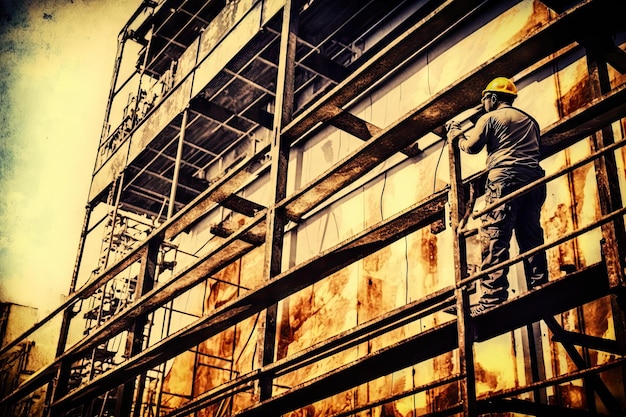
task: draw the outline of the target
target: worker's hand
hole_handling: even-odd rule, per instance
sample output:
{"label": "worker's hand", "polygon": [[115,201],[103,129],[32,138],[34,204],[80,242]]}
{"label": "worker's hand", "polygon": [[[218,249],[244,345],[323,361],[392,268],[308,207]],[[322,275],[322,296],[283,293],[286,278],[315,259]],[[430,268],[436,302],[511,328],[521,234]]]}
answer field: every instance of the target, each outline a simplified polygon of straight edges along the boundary
{"label": "worker's hand", "polygon": [[461,134],[462,134],[462,129],[460,123],[456,121],[453,120],[446,122],[445,127],[447,135],[447,140],[451,142],[455,139]]}

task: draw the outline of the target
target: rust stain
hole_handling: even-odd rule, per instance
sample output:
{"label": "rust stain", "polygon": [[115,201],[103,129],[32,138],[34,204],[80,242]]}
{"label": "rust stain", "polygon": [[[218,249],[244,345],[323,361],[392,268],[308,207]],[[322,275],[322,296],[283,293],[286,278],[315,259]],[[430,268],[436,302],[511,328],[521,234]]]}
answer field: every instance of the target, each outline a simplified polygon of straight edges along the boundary
{"label": "rust stain", "polygon": [[578,76],[581,77],[575,85],[567,91],[562,94],[560,100],[560,107],[562,112],[562,116],[566,116],[588,104],[592,99],[591,90],[588,77],[585,73]]}
{"label": "rust stain", "polygon": [[[572,172],[572,179],[570,188],[573,198],[573,204],[577,218],[582,218],[583,216],[582,209],[583,211],[586,196],[584,191],[590,169],[591,170],[594,166],[586,165]],[[596,207],[596,216],[600,215],[599,207]]]}
{"label": "rust stain", "polygon": [[[234,348],[240,338],[240,332],[236,332],[234,328],[230,328],[197,346],[198,354],[188,351],[174,359],[174,364],[164,380],[163,387],[164,392],[176,394],[176,395],[163,395],[162,405],[168,407],[179,406],[187,401],[186,397],[190,395],[194,396],[226,382],[233,376],[231,370]],[[234,299],[239,293],[237,286],[239,279],[239,262],[235,262],[216,274],[219,279],[227,282],[215,281],[209,281],[208,295],[205,301],[205,310],[211,311]],[[212,412],[214,407],[210,406],[203,413]],[[193,380],[195,392],[191,392]]]}
{"label": "rust stain", "polygon": [[454,367],[453,356],[449,353],[447,353],[434,358],[433,361],[435,372],[435,377],[444,377],[454,373]]}
{"label": "rust stain", "polygon": [[358,299],[358,312],[359,322],[364,322],[379,316],[382,312],[383,284],[382,280],[375,278],[371,276],[367,276],[361,281],[361,285],[359,286]]}
{"label": "rust stain", "polygon": [[[516,43],[528,36],[528,33],[546,23],[550,18],[549,9],[539,0],[534,0],[532,5],[533,9],[523,27],[513,36],[506,42],[509,45]],[[501,22],[497,19],[495,22],[502,25],[511,24],[505,20]]]}
{"label": "rust stain", "polygon": [[296,336],[306,321],[313,314],[313,290],[310,288],[302,291],[295,295],[284,300],[282,307],[282,312],[279,324],[279,336],[277,344],[277,359],[281,359],[287,356],[289,347],[296,339]]}
{"label": "rust stain", "polygon": [[332,415],[339,413],[348,411],[354,409],[353,398],[353,394],[352,390],[347,392],[332,396],[314,405],[308,405],[300,409],[284,414],[285,417],[314,417]]}
{"label": "rust stain", "polygon": [[[584,318],[584,330],[586,334],[599,337],[603,337],[609,330],[609,324],[612,317],[612,311],[610,299],[606,297],[583,306]],[[598,351],[594,350],[589,350],[590,367],[598,364]]]}
{"label": "rust stain", "polygon": [[408,257],[416,262],[424,268],[425,275],[416,278],[419,280],[418,285],[421,290],[419,296],[423,296],[433,292],[437,287],[437,275],[438,267],[437,263],[438,253],[438,239],[436,235],[432,234],[428,228],[426,228],[416,232],[408,237],[410,241],[408,253]]}
{"label": "rust stain", "polygon": [[427,264],[429,266],[428,271],[430,273],[435,273],[437,269],[437,236],[432,234],[427,230],[423,230],[422,232],[424,236],[422,242],[423,251],[421,252],[422,258]]}
{"label": "rust stain", "polygon": [[385,277],[386,273],[389,269],[391,254],[391,248],[386,247],[371,255],[364,258],[362,262],[362,274],[359,280],[358,287],[358,314],[359,322],[363,322],[369,320],[378,316],[387,310],[386,302],[383,297],[383,292],[386,284]]}
{"label": "rust stain", "polygon": [[[291,297],[287,305],[283,305],[283,313],[279,324],[280,334],[277,350],[280,357],[293,354],[300,350],[305,349],[317,342],[328,338],[356,324],[350,322],[349,317],[354,316],[355,302],[355,295],[350,287],[352,271],[348,268],[336,273],[310,288],[300,292]],[[293,386],[342,365],[354,357],[355,350],[349,350],[283,376],[276,382],[285,387]]]}
{"label": "rust stain", "polygon": [[560,385],[555,387],[558,398],[559,404],[566,407],[571,408],[581,408],[586,407],[586,397],[585,392],[583,387],[578,386],[571,384]]}
{"label": "rust stain", "polygon": [[482,367],[479,362],[475,362],[475,371],[476,381],[484,385],[491,391],[495,390],[499,385],[499,379],[498,374],[490,372]]}
{"label": "rust stain", "polygon": [[165,377],[163,383],[163,394],[161,400],[161,406],[174,408],[178,407],[186,402],[185,396],[190,394],[194,363],[194,357],[190,352],[186,352],[174,358],[174,365],[169,373]]}
{"label": "rust stain", "polygon": [[234,263],[229,265],[223,270],[216,274],[216,278],[227,282],[213,281],[209,280],[210,293],[205,303],[205,308],[207,312],[218,308],[230,301],[237,296],[238,292],[239,270],[239,262]]}
{"label": "rust stain", "polygon": [[[560,237],[567,233],[571,229],[570,212],[569,208],[563,203],[559,203],[555,210],[551,212],[544,228],[546,235],[546,240]],[[574,260],[572,255],[573,247],[571,242],[566,242],[549,251],[548,252],[549,271],[558,271],[562,265],[573,264]]]}
{"label": "rust stain", "polygon": [[460,401],[459,392],[459,388],[457,384],[449,384],[447,385],[433,390],[433,405],[434,411],[445,409],[451,407],[455,405]]}
{"label": "rust stain", "polygon": [[284,416],[291,417],[313,417],[317,415],[315,407],[311,405],[310,405],[301,409],[291,412],[288,413]]}
{"label": "rust stain", "polygon": [[402,415],[397,409],[394,403],[387,403],[380,407],[380,417],[403,417]]}

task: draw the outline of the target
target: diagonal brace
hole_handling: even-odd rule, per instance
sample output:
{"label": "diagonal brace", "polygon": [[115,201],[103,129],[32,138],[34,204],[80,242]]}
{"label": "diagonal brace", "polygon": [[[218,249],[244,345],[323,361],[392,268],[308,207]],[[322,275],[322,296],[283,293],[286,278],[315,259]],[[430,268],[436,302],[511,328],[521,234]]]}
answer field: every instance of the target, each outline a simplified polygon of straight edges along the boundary
{"label": "diagonal brace", "polygon": [[[565,331],[552,316],[542,318],[557,340],[559,340],[578,369],[585,369],[589,367],[585,360],[576,349],[574,345],[570,343]],[[585,379],[596,392],[612,416],[622,416],[623,412],[620,405],[598,374],[590,374]]]}

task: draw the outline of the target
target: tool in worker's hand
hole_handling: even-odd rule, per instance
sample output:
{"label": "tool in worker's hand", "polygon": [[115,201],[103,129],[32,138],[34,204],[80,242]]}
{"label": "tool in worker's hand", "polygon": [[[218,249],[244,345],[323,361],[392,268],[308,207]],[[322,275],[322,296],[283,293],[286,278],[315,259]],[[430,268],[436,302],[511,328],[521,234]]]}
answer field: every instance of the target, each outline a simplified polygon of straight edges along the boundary
{"label": "tool in worker's hand", "polygon": [[451,129],[462,129],[461,124],[458,122],[454,120],[451,120],[445,123],[446,132],[448,132],[449,133]]}
{"label": "tool in worker's hand", "polygon": [[446,122],[445,126],[446,132],[446,139],[449,141],[453,140],[464,132],[464,130],[460,123],[455,120],[451,120],[447,122]]}

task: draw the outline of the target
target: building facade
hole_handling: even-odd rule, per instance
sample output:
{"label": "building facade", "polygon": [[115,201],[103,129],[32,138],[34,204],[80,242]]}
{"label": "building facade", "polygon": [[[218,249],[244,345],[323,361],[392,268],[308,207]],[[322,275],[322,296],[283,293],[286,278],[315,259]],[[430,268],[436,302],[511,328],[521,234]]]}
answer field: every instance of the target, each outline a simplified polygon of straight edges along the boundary
{"label": "building facade", "polygon": [[[70,295],[49,317],[2,345],[0,357],[7,358],[43,331],[59,335],[55,356],[7,391],[0,402],[1,416],[243,416],[592,415],[621,416],[626,412],[624,291],[625,231],[624,224],[626,96],[626,6],[610,0],[410,0],[400,1],[258,0],[146,0],[120,31],[118,49]],[[549,283],[531,291],[526,288],[520,252],[514,248],[509,265],[510,301],[472,318],[467,309],[480,295],[479,217],[484,210],[485,155],[463,155],[447,144],[443,125],[453,118],[470,130],[480,113],[481,90],[496,76],[512,77],[520,93],[514,105],[535,116],[542,129],[542,164],[547,176],[530,187],[547,183],[548,195],[542,213],[549,267]],[[26,414],[20,411],[34,394],[42,400]]]}

